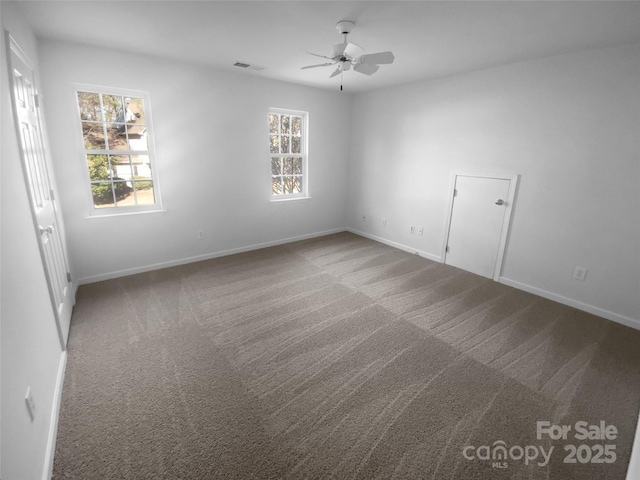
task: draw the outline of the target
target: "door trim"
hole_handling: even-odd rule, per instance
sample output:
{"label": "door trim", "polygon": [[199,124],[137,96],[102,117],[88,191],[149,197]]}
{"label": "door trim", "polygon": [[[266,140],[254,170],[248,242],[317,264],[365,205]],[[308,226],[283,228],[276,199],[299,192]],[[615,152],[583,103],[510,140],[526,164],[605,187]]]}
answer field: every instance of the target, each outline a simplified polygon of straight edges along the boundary
{"label": "door trim", "polygon": [[505,211],[499,244],[498,253],[492,278],[494,281],[498,281],[501,274],[511,220],[512,211],[520,175],[518,174],[493,174],[473,172],[451,172],[450,185],[448,192],[448,202],[443,241],[441,251],[441,262],[446,264],[446,249],[448,242],[454,203],[454,193],[457,177],[471,177],[506,180],[510,181]]}

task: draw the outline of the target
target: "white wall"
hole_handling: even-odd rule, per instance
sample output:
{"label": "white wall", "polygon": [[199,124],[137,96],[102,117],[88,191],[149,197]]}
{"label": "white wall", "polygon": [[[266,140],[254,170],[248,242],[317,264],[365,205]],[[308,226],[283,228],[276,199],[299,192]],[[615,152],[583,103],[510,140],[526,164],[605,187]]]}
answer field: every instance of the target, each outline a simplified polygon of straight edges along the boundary
{"label": "white wall", "polygon": [[[245,71],[233,74],[146,56],[55,41],[44,41],[40,44],[49,133],[69,243],[71,269],[80,281],[92,281],[124,271],[266,243],[344,228],[351,97],[306,87],[267,80]],[[159,175],[165,212],[104,219],[88,218],[85,190],[85,171],[75,119],[77,113],[72,82],[148,91],[150,95]],[[276,203],[270,202],[270,169],[268,145],[267,116],[269,107],[308,111],[310,128],[309,153],[309,189],[312,199]],[[206,239],[196,240],[197,230],[205,230]]]}
{"label": "white wall", "polygon": [[[14,122],[11,108],[4,29],[9,30],[31,60],[37,63],[36,41],[30,30],[24,23],[15,5],[0,2],[2,24],[0,98],[1,110],[1,227],[2,235],[1,252],[1,400],[0,435],[2,439],[0,454],[2,460],[0,475],[3,479],[42,479],[49,471],[52,441],[55,430],[57,392],[56,387],[64,357],[60,344],[39,251],[26,188],[23,178]],[[36,419],[31,423],[24,399],[29,385],[36,404]]]}
{"label": "white wall", "polygon": [[[521,175],[501,281],[546,295],[628,324],[640,325],[640,94],[640,44],[535,60],[419,84],[356,95],[354,99],[348,221],[351,228],[439,257],[445,237],[447,199],[452,171],[517,173]],[[571,279],[575,265],[589,268],[585,283]],[[425,226],[425,236],[409,235],[409,225]],[[363,214],[373,218],[372,223],[362,223]],[[381,227],[381,217],[387,218],[387,227]]]}

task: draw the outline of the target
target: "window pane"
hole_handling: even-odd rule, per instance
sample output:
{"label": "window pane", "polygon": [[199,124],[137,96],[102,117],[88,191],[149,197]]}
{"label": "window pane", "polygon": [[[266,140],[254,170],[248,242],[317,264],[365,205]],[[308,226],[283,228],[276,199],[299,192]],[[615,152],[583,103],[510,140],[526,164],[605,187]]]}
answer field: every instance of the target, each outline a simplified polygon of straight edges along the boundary
{"label": "window pane", "polygon": [[301,153],[301,141],[300,137],[291,137],[291,153]]}
{"label": "window pane", "polygon": [[148,150],[148,147],[146,131],[146,125],[140,125],[136,123],[132,125],[127,125],[127,135],[129,142],[129,150]]}
{"label": "window pane", "polygon": [[137,204],[142,205],[147,205],[154,204],[155,200],[153,187],[153,183],[150,181],[138,181],[134,182],[135,191],[136,191]]}
{"label": "window pane", "polygon": [[292,119],[291,131],[292,135],[295,135],[300,136],[301,134],[302,123],[302,119],[303,118],[294,116]]}
{"label": "window pane", "polygon": [[131,163],[132,165],[134,178],[139,179],[151,179],[152,175],[150,157],[146,155],[131,155]]}
{"label": "window pane", "polygon": [[280,153],[279,150],[279,136],[277,135],[271,135],[270,138],[270,151],[272,154],[275,153]]}
{"label": "window pane", "polygon": [[272,158],[271,163],[272,176],[273,175],[279,175],[282,173],[281,170],[281,160],[278,158]]}
{"label": "window pane", "polygon": [[282,190],[281,177],[273,177],[272,180],[272,194],[275,195],[282,194],[283,192]]}
{"label": "window pane", "polygon": [[282,159],[283,163],[283,174],[287,175],[291,175],[293,173],[292,170],[292,163],[293,159],[289,157],[287,157]]}
{"label": "window pane", "polygon": [[110,179],[110,172],[108,160],[108,156],[105,154],[101,155],[87,155],[87,164],[91,181],[108,180]]}
{"label": "window pane", "polygon": [[273,114],[269,114],[269,132],[272,134],[276,134],[280,132],[278,132],[278,128],[279,120],[278,115]]}
{"label": "window pane", "polygon": [[94,206],[95,208],[112,207],[114,206],[114,200],[112,186],[111,182],[102,182],[98,183],[95,183],[91,185]]}
{"label": "window pane", "polygon": [[107,148],[111,150],[127,150],[128,146],[125,131],[125,125],[121,125],[117,126],[113,125],[107,125],[107,144],[108,142]]}
{"label": "window pane", "polygon": [[300,177],[284,177],[284,193],[300,193]]}
{"label": "window pane", "polygon": [[103,123],[94,123],[82,122],[82,128],[84,140],[85,150],[103,150],[106,148],[105,143],[103,127]]}
{"label": "window pane", "polygon": [[134,194],[133,189],[130,185],[130,182],[120,181],[114,181],[113,185],[116,199],[116,206],[135,205],[135,198]]}
{"label": "window pane", "polygon": [[290,132],[290,117],[286,115],[282,115],[281,118],[281,133],[284,134],[289,134]]}
{"label": "window pane", "polygon": [[302,174],[302,159],[300,158],[293,158],[292,161],[292,172],[290,173],[298,175]]}
{"label": "window pane", "polygon": [[292,177],[293,182],[291,183],[293,184],[292,189],[292,193],[299,193],[302,191],[301,186],[301,177],[297,176],[296,177]]}
{"label": "window pane", "polygon": [[103,104],[105,119],[106,123],[124,123],[124,119],[123,100],[121,96],[111,95],[103,95]]}
{"label": "window pane", "polygon": [[146,119],[144,111],[144,104],[142,98],[125,98],[125,103],[127,107],[127,114],[126,123],[134,122],[142,124],[146,124]]}
{"label": "window pane", "polygon": [[78,92],[78,104],[80,112],[80,117],[82,120],[97,121],[102,121],[100,101],[99,94],[95,93]]}
{"label": "window pane", "polygon": [[289,144],[290,138],[287,136],[285,136],[284,135],[280,137],[281,146],[280,144],[281,153],[288,153],[290,152],[289,148]]}
{"label": "window pane", "polygon": [[113,173],[115,179],[119,179],[130,180],[133,176],[131,167],[129,155],[111,155],[110,158],[111,166]]}

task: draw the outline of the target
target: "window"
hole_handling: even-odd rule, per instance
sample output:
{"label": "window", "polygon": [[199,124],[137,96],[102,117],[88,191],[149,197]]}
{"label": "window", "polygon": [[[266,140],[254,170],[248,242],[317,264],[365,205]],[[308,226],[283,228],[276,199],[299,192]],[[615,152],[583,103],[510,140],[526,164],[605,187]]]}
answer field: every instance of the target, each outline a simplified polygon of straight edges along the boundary
{"label": "window", "polygon": [[307,113],[300,112],[271,109],[269,115],[270,154],[271,164],[272,198],[292,198],[308,196],[306,184],[307,176],[306,134]]}
{"label": "window", "polygon": [[154,170],[148,95],[141,92],[122,92],[115,89],[101,91],[91,88],[78,88],[77,99],[83,142],[83,155],[87,166],[93,213],[119,213],[154,210],[159,210],[157,175]]}

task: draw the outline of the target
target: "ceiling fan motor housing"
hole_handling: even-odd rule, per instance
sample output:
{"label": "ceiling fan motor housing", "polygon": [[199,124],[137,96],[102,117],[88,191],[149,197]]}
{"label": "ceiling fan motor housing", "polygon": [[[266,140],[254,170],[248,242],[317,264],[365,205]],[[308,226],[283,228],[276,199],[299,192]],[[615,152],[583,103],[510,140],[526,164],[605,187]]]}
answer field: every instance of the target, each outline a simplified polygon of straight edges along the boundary
{"label": "ceiling fan motor housing", "polygon": [[341,21],[336,24],[337,31],[341,34],[349,34],[355,24],[351,21]]}

